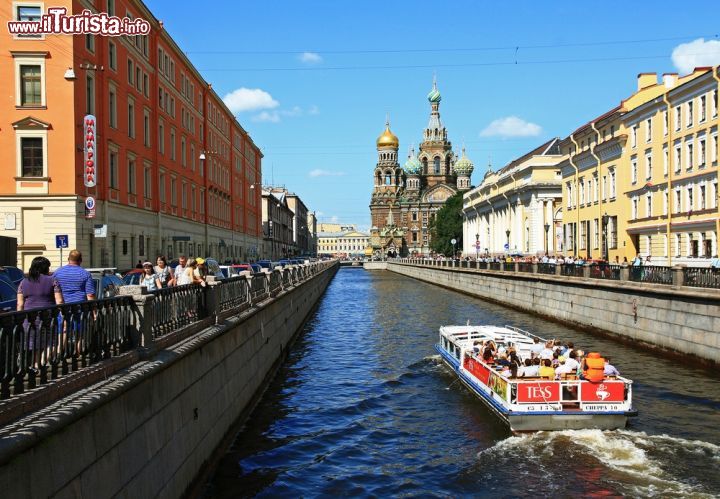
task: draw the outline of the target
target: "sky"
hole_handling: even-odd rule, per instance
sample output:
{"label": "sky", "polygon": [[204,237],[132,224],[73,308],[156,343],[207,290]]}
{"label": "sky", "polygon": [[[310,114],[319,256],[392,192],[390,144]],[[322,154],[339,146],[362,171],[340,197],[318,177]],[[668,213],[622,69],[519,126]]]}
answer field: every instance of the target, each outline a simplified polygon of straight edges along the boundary
{"label": "sky", "polygon": [[263,182],[283,186],[298,194],[321,221],[357,224],[360,228],[369,229],[369,205],[377,156],[375,142],[389,114],[392,131],[399,137],[401,165],[411,144],[419,144],[430,113],[427,97],[435,73],[442,98],[440,113],[454,147],[459,154],[463,142],[475,168],[471,183],[478,185],[489,165],[495,170],[553,137],[565,137],[577,127],[612,108],[636,90],[638,72],[690,72],[694,66],[720,64],[720,5],[717,1],[671,2],[607,2],[597,3],[518,1],[514,2],[454,1],[240,1],[212,0],[204,12],[188,0],[145,0],[147,5],[233,112],[263,153]]}

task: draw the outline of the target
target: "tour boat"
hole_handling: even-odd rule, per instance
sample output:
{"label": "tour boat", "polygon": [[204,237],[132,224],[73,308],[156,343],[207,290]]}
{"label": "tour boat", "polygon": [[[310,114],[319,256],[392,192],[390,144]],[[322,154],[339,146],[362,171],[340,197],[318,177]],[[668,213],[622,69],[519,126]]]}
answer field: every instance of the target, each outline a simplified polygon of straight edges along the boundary
{"label": "tour boat", "polygon": [[[632,381],[623,377],[606,377],[601,381],[594,382],[578,379],[573,375],[567,375],[566,379],[555,380],[547,378],[514,378],[502,374],[492,365],[483,362],[482,353],[473,349],[477,342],[492,340],[499,349],[514,347],[520,359],[530,358],[535,335],[511,326],[499,327],[486,325],[476,326],[441,326],[439,334],[439,343],[435,346],[444,361],[458,376],[460,380],[515,432],[574,429],[616,429],[625,427],[628,417],[637,416],[637,411],[632,408]],[[538,337],[543,344],[547,341]]]}

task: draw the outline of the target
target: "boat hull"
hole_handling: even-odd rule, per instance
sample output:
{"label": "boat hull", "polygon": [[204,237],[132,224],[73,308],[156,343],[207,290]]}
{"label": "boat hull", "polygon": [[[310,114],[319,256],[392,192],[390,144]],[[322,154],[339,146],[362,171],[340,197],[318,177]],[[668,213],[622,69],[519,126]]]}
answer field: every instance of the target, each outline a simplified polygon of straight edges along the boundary
{"label": "boat hull", "polygon": [[492,412],[515,432],[551,431],[573,429],[593,429],[610,430],[624,428],[627,423],[628,416],[634,415],[634,413],[619,412],[601,413],[574,411],[563,411],[520,413],[513,413],[496,400],[493,392],[489,394],[482,390],[479,382],[462,369],[458,361],[437,344],[436,349],[440,354],[443,361],[459,378]]}

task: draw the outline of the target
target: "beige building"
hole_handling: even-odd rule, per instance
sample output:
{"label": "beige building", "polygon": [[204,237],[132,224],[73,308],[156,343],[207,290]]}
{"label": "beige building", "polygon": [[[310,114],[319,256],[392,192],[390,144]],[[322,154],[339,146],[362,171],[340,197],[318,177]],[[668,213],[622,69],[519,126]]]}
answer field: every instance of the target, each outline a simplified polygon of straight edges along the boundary
{"label": "beige building", "polygon": [[323,232],[318,235],[318,254],[345,257],[362,257],[366,255],[366,250],[370,245],[370,235],[356,230],[350,230],[336,233],[328,232]]}
{"label": "beige building", "polygon": [[561,175],[559,165],[562,159],[558,148],[559,139],[555,138],[545,143],[521,157],[509,163],[496,172],[488,171],[479,186],[467,192],[463,197],[463,255],[468,256],[487,254],[519,253],[538,255],[546,252],[553,253],[562,251],[562,238]]}

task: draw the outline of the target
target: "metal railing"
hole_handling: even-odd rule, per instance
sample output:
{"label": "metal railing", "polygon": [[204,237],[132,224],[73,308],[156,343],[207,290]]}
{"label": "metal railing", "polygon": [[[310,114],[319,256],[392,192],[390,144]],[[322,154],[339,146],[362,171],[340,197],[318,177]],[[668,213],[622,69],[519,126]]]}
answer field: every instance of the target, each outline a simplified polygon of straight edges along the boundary
{"label": "metal railing", "polygon": [[65,375],[139,347],[150,347],[154,340],[191,325],[210,316],[251,305],[268,297],[271,291],[278,295],[289,283],[298,284],[308,280],[337,263],[332,261],[318,263],[249,276],[239,276],[203,286],[196,284],[165,288],[141,295],[122,295],[114,298],[95,300],[25,311],[0,314],[0,399],[7,399]]}
{"label": "metal railing", "polygon": [[117,355],[135,346],[132,334],[132,328],[138,319],[132,298],[128,296],[62,305],[39,309],[7,313],[0,316],[0,398],[4,399],[22,393],[26,390],[100,361]]}
{"label": "metal railing", "polygon": [[250,296],[248,282],[248,278],[244,276],[223,280],[220,285],[216,286],[218,295],[218,311],[221,312],[241,307],[250,302]]}
{"label": "metal railing", "polygon": [[534,269],[533,268],[533,264],[529,262],[519,262],[518,265],[518,271],[521,272],[532,273]]}
{"label": "metal railing", "polygon": [[614,280],[621,280],[621,272],[622,266],[617,264],[599,263],[595,263],[590,268],[590,277],[592,278]]}
{"label": "metal railing", "polygon": [[720,269],[709,267],[702,268],[694,267],[687,267],[683,269],[683,285],[695,287],[720,289]]}
{"label": "metal railing", "polygon": [[557,264],[551,263],[538,263],[537,271],[541,274],[555,275],[556,271]]}
{"label": "metal railing", "polygon": [[673,285],[672,271],[672,267],[654,266],[630,266],[630,281],[642,282]]}
{"label": "metal railing", "polygon": [[502,268],[504,271],[513,272],[515,271],[515,263],[513,262],[502,262]]}
{"label": "metal railing", "polygon": [[152,292],[154,299],[151,306],[152,310],[152,323],[151,330],[153,338],[157,338],[186,326],[205,316],[205,293],[203,288],[199,283],[160,289]]}

